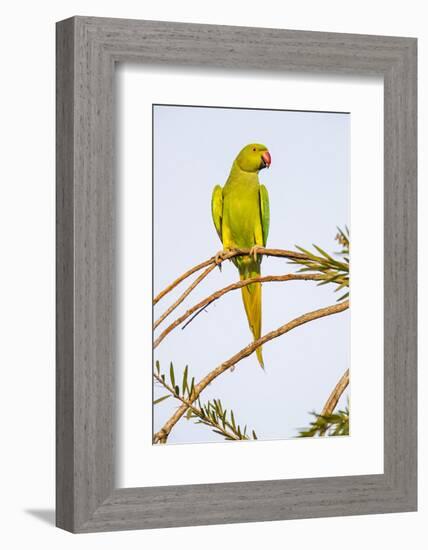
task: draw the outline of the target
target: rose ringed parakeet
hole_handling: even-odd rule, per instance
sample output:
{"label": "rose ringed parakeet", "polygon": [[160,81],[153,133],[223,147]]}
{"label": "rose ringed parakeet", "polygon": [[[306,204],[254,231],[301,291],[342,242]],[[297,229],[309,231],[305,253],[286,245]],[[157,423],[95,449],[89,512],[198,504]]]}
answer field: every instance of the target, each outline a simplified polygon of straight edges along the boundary
{"label": "rose ringed parakeet", "polygon": [[[214,225],[225,250],[236,248],[250,248],[252,253],[248,256],[241,256],[233,258],[233,262],[239,270],[241,280],[259,276],[260,272],[261,256],[257,256],[257,247],[265,247],[268,235],[270,218],[268,193],[266,187],[260,183],[258,175],[260,170],[271,165],[271,156],[265,145],[259,144],[249,144],[242,149],[234,161],[228,178],[223,188],[217,184],[213,191],[211,205]],[[241,291],[246,314],[251,331],[255,340],[261,336],[261,283],[253,283],[242,288]],[[264,367],[262,350],[260,346],[256,351],[258,360],[262,368]]]}

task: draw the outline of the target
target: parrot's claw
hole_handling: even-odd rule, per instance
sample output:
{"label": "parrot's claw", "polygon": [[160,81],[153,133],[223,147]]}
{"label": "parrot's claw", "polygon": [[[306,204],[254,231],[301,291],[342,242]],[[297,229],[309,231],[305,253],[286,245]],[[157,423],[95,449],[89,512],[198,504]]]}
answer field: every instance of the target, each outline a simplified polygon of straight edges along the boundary
{"label": "parrot's claw", "polygon": [[214,259],[215,259],[215,263],[219,268],[220,272],[222,268],[222,263],[224,260],[224,255],[229,251],[225,250],[221,250],[217,252]]}
{"label": "parrot's claw", "polygon": [[254,260],[257,261],[257,255],[260,250],[262,247],[258,245],[254,245],[250,250],[250,256],[253,256]]}

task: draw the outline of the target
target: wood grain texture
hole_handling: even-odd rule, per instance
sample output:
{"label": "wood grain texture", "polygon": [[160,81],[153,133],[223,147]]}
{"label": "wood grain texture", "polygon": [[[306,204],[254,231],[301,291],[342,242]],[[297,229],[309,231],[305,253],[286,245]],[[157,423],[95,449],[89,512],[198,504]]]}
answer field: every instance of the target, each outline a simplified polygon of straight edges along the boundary
{"label": "wood grain texture", "polygon": [[[416,39],[408,38],[311,32],[144,21],[76,17],[57,24],[57,525],[72,532],[84,532],[273,520],[297,518],[408,511],[416,510],[417,489],[416,404],[416,94]],[[385,92],[385,378],[384,475],[124,489],[114,488],[115,430],[114,414],[115,316],[115,206],[113,110],[115,61],[141,63],[240,71],[249,71],[256,76],[262,72],[311,71],[361,75],[383,75]]]}
{"label": "wood grain texture", "polygon": [[57,72],[56,77],[57,107],[56,112],[56,289],[56,474],[56,521],[58,526],[71,531],[74,527],[74,439],[73,435],[74,403],[74,351],[73,347],[74,319],[73,305],[74,287],[73,273],[74,257],[73,229],[74,223],[73,205],[74,201],[73,169],[74,151],[74,110],[73,106],[74,86],[74,23],[59,24],[56,39]]}

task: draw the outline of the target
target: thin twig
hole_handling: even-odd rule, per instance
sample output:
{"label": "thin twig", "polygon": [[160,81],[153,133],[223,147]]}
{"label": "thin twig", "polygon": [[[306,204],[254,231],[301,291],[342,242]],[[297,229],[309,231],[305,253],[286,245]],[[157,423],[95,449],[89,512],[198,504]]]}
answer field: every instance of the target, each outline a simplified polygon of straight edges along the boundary
{"label": "thin twig", "polygon": [[213,257],[193,267],[187,271],[175,280],[156,296],[153,300],[153,305],[156,305],[165,295],[171,291],[183,281],[194,273],[214,263],[215,258]]}
{"label": "thin twig", "polygon": [[[193,403],[185,399],[175,392],[173,388],[166,383],[159,375],[153,372],[153,377],[166,389],[172,394],[172,396],[182,402],[183,405],[186,406],[186,410],[190,408],[198,418],[202,419],[211,426],[216,429],[222,432],[223,436],[230,439],[235,440],[241,440],[238,436],[233,433],[229,433],[221,424],[215,422],[210,418],[202,414],[201,410],[193,405]],[[227,421],[224,425],[231,427]],[[160,443],[163,441],[157,441]]]}
{"label": "thin twig", "polygon": [[330,416],[333,412],[336,407],[339,400],[349,383],[349,369],[347,369],[342,376],[332,391],[321,412],[319,416],[325,417]]}
{"label": "thin twig", "polygon": [[[203,302],[207,302],[188,320],[182,328],[187,327],[193,320],[193,319],[203,311],[210,305],[226,293],[254,283],[277,282],[281,282],[294,280],[315,281],[322,280],[323,275],[317,274],[311,274],[307,273],[303,274],[298,273],[296,274],[292,274],[259,276],[237,282],[217,291],[210,296],[203,300]],[[184,315],[188,316],[188,311]],[[192,309],[198,306],[194,306]]]}
{"label": "thin twig", "polygon": [[180,297],[157,319],[154,324],[153,328],[156,329],[162,321],[176,309],[192,291],[208,274],[216,268],[215,263],[203,271],[201,275],[199,275]]}
{"label": "thin twig", "polygon": [[[236,256],[249,255],[250,253],[250,249],[237,249],[239,248],[226,251],[218,258],[214,256],[207,260],[191,268],[175,280],[156,296],[153,300],[153,305],[156,305],[165,295],[171,291],[183,281],[196,272],[208,266],[212,265],[216,266],[221,264],[223,262]],[[291,259],[309,259],[305,254],[293,251],[277,249],[257,248],[257,254],[279,257],[285,257]]]}
{"label": "thin twig", "polygon": [[207,312],[207,309],[208,305],[200,309],[193,314],[181,328],[183,330],[200,314],[203,312]]}
{"label": "thin twig", "polygon": [[156,348],[169,333],[183,322],[194,313],[206,307],[218,299],[225,294],[229,292],[246,286],[258,282],[262,283],[267,282],[280,282],[292,280],[321,280],[322,276],[318,274],[306,274],[290,274],[275,276],[271,275],[254,277],[236,282],[225,287],[215,292],[198,303],[185,312],[165,329],[153,343],[153,348]]}
{"label": "thin twig", "polygon": [[[252,354],[255,350],[267,342],[284,334],[299,326],[314,320],[341,312],[345,310],[349,307],[349,299],[337,304],[307,313],[283,325],[277,329],[266,334],[262,337],[251,343],[230,358],[208,374],[195,386],[190,401],[193,403],[199,396],[204,389],[215,379],[224,372],[237,364],[238,362]],[[182,404],[158,432],[154,434],[153,441],[155,444],[166,440],[172,429],[185,413],[188,407],[186,404]]]}

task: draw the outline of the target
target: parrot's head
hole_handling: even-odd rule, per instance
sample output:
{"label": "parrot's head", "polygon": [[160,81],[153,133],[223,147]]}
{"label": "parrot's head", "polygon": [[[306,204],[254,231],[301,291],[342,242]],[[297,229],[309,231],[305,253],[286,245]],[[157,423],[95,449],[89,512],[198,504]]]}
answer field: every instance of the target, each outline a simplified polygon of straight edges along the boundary
{"label": "parrot's head", "polygon": [[236,162],[241,170],[248,172],[257,172],[262,169],[270,166],[271,162],[271,156],[266,146],[262,144],[249,144],[242,149],[236,158]]}

